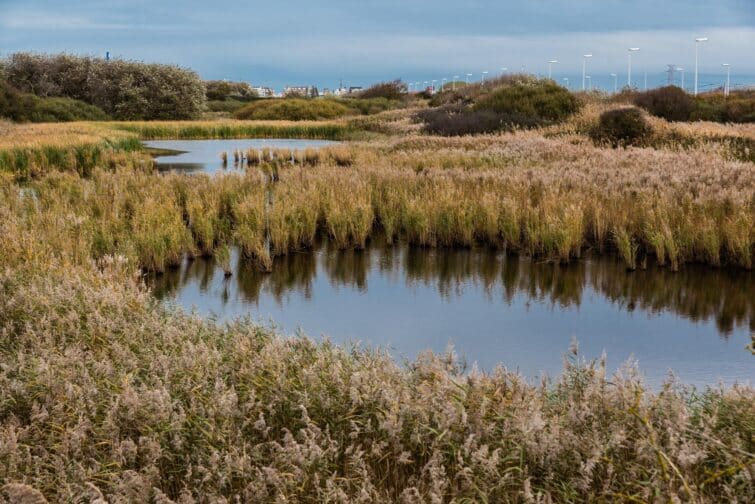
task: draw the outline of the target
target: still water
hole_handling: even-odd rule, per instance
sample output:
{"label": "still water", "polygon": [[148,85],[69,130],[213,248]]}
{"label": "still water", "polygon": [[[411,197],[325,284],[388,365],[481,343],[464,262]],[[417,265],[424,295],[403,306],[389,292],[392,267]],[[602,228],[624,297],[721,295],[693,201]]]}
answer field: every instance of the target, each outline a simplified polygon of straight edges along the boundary
{"label": "still water", "polygon": [[562,359],[573,338],[577,338],[582,356],[592,358],[606,352],[609,368],[614,371],[630,358],[636,359],[648,382],[657,387],[672,370],[683,382],[698,385],[755,381],[755,357],[746,348],[755,329],[755,273],[688,266],[676,273],[650,265],[645,271],[628,272],[612,258],[595,258],[564,266],[512,257],[486,249],[460,250],[434,250],[402,246],[371,246],[365,251],[337,251],[324,244],[313,252],[294,253],[276,260],[271,274],[260,273],[235,251],[231,261],[232,277],[225,278],[223,270],[211,259],[188,260],[178,269],[148,280],[158,298],[221,320],[247,315],[291,335],[299,331],[316,338],[325,336],[338,343],[360,342],[367,346],[387,348],[397,360],[412,359],[427,348],[442,353],[450,343],[461,358],[489,371],[499,363],[535,379],[542,372],[554,376],[562,370]]}
{"label": "still water", "polygon": [[[170,140],[148,141],[143,142],[147,148],[163,151],[176,151],[171,153],[161,153],[154,157],[159,170],[178,170],[186,172],[199,172],[212,173],[225,169],[233,169],[233,151],[238,150],[245,152],[249,149],[282,149],[301,150],[309,148],[319,148],[331,145],[338,142],[319,140],[286,139],[223,139],[219,140]],[[227,151],[229,158],[228,165],[224,169],[220,154]]]}

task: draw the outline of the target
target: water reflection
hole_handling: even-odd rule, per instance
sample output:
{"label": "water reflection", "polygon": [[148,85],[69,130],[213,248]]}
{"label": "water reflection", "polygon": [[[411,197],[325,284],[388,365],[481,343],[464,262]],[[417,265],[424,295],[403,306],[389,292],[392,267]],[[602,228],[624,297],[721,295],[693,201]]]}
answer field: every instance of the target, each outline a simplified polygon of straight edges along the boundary
{"label": "water reflection", "polygon": [[[276,259],[272,273],[259,273],[252,264],[233,254],[234,275],[227,279],[212,259],[187,260],[181,268],[149,280],[157,297],[224,318],[252,314],[262,318],[271,317],[289,332],[300,324],[309,335],[327,334],[337,340],[360,339],[379,346],[390,345],[409,358],[426,347],[441,352],[450,340],[469,358],[491,367],[500,361],[525,370],[558,372],[561,356],[572,336],[577,336],[596,356],[604,349],[619,361],[633,355],[658,367],[647,374],[659,380],[669,367],[678,371],[690,370],[691,381],[709,382],[719,378],[752,379],[755,360],[744,348],[755,326],[755,280],[753,273],[687,265],[676,274],[651,264],[646,270],[630,272],[611,258],[592,258],[565,266],[513,257],[489,249],[443,250],[374,245],[362,251],[337,251],[324,244],[314,252],[296,253]],[[536,366],[555,359],[555,364]]]}

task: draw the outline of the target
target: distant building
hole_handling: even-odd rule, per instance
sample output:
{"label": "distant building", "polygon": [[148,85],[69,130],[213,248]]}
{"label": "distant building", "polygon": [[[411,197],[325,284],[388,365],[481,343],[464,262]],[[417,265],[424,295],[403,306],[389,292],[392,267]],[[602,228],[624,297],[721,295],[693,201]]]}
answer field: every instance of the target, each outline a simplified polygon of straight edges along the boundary
{"label": "distant building", "polygon": [[286,86],[283,92],[283,96],[292,97],[300,97],[313,98],[319,96],[319,90],[314,86]]}
{"label": "distant building", "polygon": [[258,97],[265,98],[270,98],[275,96],[275,94],[274,90],[268,87],[260,86],[256,87],[252,87],[252,90],[256,93]]}

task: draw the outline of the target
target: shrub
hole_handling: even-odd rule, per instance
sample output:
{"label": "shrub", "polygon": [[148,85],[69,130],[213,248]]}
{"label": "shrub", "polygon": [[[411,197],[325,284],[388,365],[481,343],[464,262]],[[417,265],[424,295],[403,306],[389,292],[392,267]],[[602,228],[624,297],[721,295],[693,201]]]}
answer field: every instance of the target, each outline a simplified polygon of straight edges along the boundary
{"label": "shrub", "polygon": [[755,91],[749,90],[733,91],[727,98],[722,93],[708,93],[701,95],[696,98],[696,109],[690,118],[694,120],[704,120],[720,122],[743,123],[755,122]]}
{"label": "shrub", "polygon": [[640,110],[634,107],[609,110],[600,115],[599,125],[590,132],[591,138],[597,143],[607,143],[615,147],[633,145],[642,145],[647,139],[651,133],[651,129],[645,118]]}
{"label": "shrub", "polygon": [[445,136],[460,136],[496,132],[511,124],[505,122],[507,116],[490,111],[478,111],[459,106],[448,106],[420,111],[416,117],[424,123],[426,132],[433,134]]}
{"label": "shrub", "polygon": [[247,102],[234,99],[229,99],[225,100],[212,100],[207,102],[207,110],[211,112],[218,112],[233,113],[247,105]]}
{"label": "shrub", "polygon": [[207,100],[221,101],[230,99],[241,100],[249,100],[257,97],[257,93],[253,90],[249,84],[245,82],[235,82],[213,80],[209,81],[205,81],[206,94]]}
{"label": "shrub", "polygon": [[0,117],[6,117],[18,122],[61,122],[85,120],[105,120],[109,117],[98,107],[70,98],[40,98],[31,94],[20,92],[9,85],[0,81]]}
{"label": "shrub", "polygon": [[108,116],[99,108],[81,101],[69,98],[37,98],[37,104],[31,118],[31,122],[62,122],[86,120],[90,121],[107,120]]}
{"label": "shrub", "polygon": [[372,98],[348,99],[343,101],[343,104],[353,109],[357,112],[363,115],[370,115],[401,107],[401,102],[381,97],[376,98]]}
{"label": "shrub", "polygon": [[274,99],[260,100],[249,104],[235,112],[234,117],[241,119],[266,120],[291,120],[295,121],[308,120],[334,119],[348,114],[352,111],[345,105],[334,100],[318,99],[286,98],[288,99]]}
{"label": "shrub", "polygon": [[490,111],[508,116],[512,122],[526,124],[535,122],[545,124],[564,120],[579,109],[579,102],[569,91],[550,80],[539,80],[532,82],[519,82],[502,86],[483,96],[474,104],[473,109],[477,111]]}
{"label": "shrub", "polygon": [[96,106],[115,118],[124,120],[145,119],[186,119],[195,117],[201,112],[205,101],[204,83],[195,72],[175,66],[159,64],[151,64],[122,60],[107,61],[101,58],[81,57],[66,54],[52,55],[39,55],[27,53],[17,53],[11,55],[4,63],[7,82],[23,92],[35,94],[40,97],[64,97],[76,99]]}
{"label": "shrub", "polygon": [[388,82],[382,82],[374,85],[360,92],[357,97],[362,99],[383,98],[389,100],[399,100],[406,92],[406,85],[399,79]]}
{"label": "shrub", "polygon": [[675,86],[667,86],[661,88],[655,89],[638,94],[634,99],[634,104],[644,109],[654,116],[660,117],[670,121],[688,121],[695,109],[695,100],[686,92],[680,88]]}

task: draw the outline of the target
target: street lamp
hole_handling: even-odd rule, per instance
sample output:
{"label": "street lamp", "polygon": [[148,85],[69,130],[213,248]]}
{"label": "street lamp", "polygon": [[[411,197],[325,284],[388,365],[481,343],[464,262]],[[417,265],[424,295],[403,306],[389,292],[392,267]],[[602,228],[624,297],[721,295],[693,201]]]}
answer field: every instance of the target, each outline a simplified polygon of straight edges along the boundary
{"label": "street lamp", "polygon": [[629,53],[628,58],[628,78],[627,83],[628,87],[631,87],[631,70],[632,56],[632,52],[636,52],[640,50],[641,49],[637,47],[633,47],[628,49]]}
{"label": "street lamp", "polygon": [[445,83],[447,80],[447,78],[442,78],[441,85],[440,91],[444,91]]}
{"label": "street lamp", "polygon": [[723,63],[722,66],[726,68],[727,72],[727,78],[724,93],[725,96],[729,96],[730,92],[730,71],[731,65],[728,63]]}
{"label": "street lamp", "polygon": [[432,82],[432,93],[434,94],[436,90],[435,88],[435,84],[437,81],[438,80],[434,79],[430,82]]}
{"label": "street lamp", "polygon": [[466,74],[465,84],[468,85],[469,85],[469,78],[472,77],[473,74],[469,73]]}
{"label": "street lamp", "polygon": [[676,70],[681,72],[681,87],[684,91],[685,87],[685,79],[684,68],[682,67],[677,67]]}
{"label": "street lamp", "polygon": [[585,78],[587,79],[588,85],[588,90],[591,91],[592,89],[592,84],[591,77],[590,75],[586,75]]}
{"label": "street lamp", "polygon": [[481,85],[484,86],[485,80],[485,76],[490,72],[486,71],[483,71],[482,74],[482,78]]}
{"label": "street lamp", "polygon": [[502,67],[501,70],[501,75],[503,75],[507,72],[508,68],[506,67]]}
{"label": "street lamp", "polygon": [[584,91],[586,88],[586,67],[587,61],[588,59],[593,57],[593,55],[591,54],[584,54],[583,57],[582,81],[582,90]]}
{"label": "street lamp", "polygon": [[452,90],[455,90],[455,85],[457,81],[458,83],[459,76],[457,75],[453,75],[454,81],[452,85]]}
{"label": "street lamp", "polygon": [[700,37],[695,39],[695,66],[694,89],[694,95],[697,96],[698,92],[698,52],[699,44],[704,42],[708,42],[709,39],[706,37]]}
{"label": "street lamp", "polygon": [[548,61],[548,78],[551,79],[552,77],[552,64],[557,63],[558,63],[558,60],[554,59]]}
{"label": "street lamp", "polygon": [[565,86],[568,90],[569,88],[569,79],[566,77],[565,76],[562,80],[565,82]]}
{"label": "street lamp", "polygon": [[617,93],[617,79],[618,75],[615,73],[611,73],[610,76],[614,78],[614,93]]}

